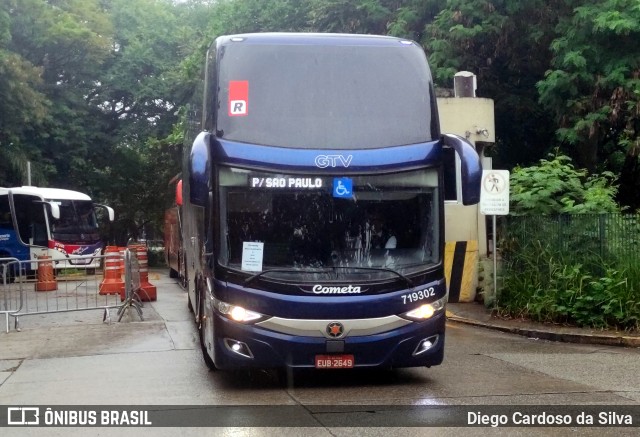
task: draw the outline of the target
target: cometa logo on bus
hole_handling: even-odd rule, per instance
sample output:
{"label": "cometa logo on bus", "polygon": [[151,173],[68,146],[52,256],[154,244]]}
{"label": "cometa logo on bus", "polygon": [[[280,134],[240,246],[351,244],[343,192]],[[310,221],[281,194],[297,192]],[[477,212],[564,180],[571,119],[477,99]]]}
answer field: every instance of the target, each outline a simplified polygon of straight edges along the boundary
{"label": "cometa logo on bus", "polygon": [[325,286],[318,284],[313,286],[312,290],[314,294],[359,294],[363,292],[360,286],[354,286],[350,285],[346,286]]}

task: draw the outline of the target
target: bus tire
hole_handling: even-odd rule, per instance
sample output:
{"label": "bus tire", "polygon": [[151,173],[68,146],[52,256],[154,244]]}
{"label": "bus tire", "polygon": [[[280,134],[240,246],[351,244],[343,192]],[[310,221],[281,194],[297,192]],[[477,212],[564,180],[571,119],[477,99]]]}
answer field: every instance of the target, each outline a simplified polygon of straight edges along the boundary
{"label": "bus tire", "polygon": [[213,360],[209,354],[205,344],[205,333],[206,325],[205,318],[203,318],[204,312],[204,291],[198,290],[199,301],[198,324],[198,329],[200,344],[204,361],[209,370],[213,371],[217,369]]}

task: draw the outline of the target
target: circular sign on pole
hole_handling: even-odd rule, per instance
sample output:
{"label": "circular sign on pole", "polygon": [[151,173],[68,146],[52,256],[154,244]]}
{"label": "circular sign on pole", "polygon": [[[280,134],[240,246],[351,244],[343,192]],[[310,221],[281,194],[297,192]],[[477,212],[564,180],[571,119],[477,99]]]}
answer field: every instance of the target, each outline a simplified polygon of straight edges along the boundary
{"label": "circular sign on pole", "polygon": [[480,201],[480,213],[487,215],[509,215],[509,170],[483,170]]}

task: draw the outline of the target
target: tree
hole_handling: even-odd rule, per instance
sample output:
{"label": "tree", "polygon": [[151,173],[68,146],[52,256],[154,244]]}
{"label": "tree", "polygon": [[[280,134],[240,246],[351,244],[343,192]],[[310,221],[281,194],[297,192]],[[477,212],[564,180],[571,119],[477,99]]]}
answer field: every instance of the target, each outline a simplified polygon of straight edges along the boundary
{"label": "tree", "polygon": [[173,203],[174,193],[167,184],[176,173],[176,169],[181,161],[181,145],[168,139],[160,140],[149,138],[147,143],[135,149],[128,147],[118,147],[111,151],[112,163],[95,169],[89,176],[89,182],[95,196],[101,199],[116,210],[116,221],[111,227],[108,239],[117,245],[124,245],[129,238],[158,238],[162,224],[164,210]]}
{"label": "tree", "polygon": [[309,16],[311,27],[319,31],[342,33],[361,33],[384,34],[387,32],[387,24],[391,15],[391,11],[388,3],[397,3],[378,0],[313,0]]}
{"label": "tree", "polygon": [[409,0],[407,1],[395,2],[395,6],[389,6],[391,16],[387,18],[387,32],[389,35],[411,39],[426,44],[428,40],[425,34],[425,25],[432,23],[437,15],[446,5],[446,0]]}
{"label": "tree", "polygon": [[[52,2],[41,0],[21,0],[3,4],[0,22],[8,23],[8,32],[4,31],[4,65],[9,74],[0,81],[5,84],[8,98],[4,103],[8,115],[0,133],[0,140],[10,143],[3,154],[18,157],[20,161],[31,160],[41,182],[57,181],[59,186],[74,187],[72,171],[79,169],[81,175],[88,170],[86,157],[88,145],[98,143],[92,121],[95,112],[87,104],[85,98],[95,87],[101,62],[108,52],[110,31],[109,22],[100,6],[99,0],[63,0]],[[21,180],[14,171],[6,182],[11,185],[27,181]]]}
{"label": "tree", "polygon": [[549,45],[555,35],[555,27],[559,18],[570,11],[564,0],[534,0],[530,1],[510,0],[453,0],[446,2],[432,23],[427,23],[423,42],[428,52],[437,86],[451,87],[454,74],[462,70],[474,72],[478,79],[478,96],[492,98],[495,103],[496,135],[497,154],[496,165],[508,168],[516,164],[532,163],[553,148],[554,123],[552,119],[538,102],[538,94],[535,86],[549,68]]}
{"label": "tree", "polygon": [[577,170],[574,166],[571,159],[565,155],[557,154],[550,156],[549,160],[543,159],[536,165],[524,168],[516,167],[513,171],[510,178],[510,209],[514,215],[576,213],[590,213],[619,212],[620,210],[615,200],[617,189],[614,183],[614,175],[609,172],[589,176],[586,170]]}
{"label": "tree", "polygon": [[558,36],[551,45],[553,54],[552,67],[538,85],[541,103],[550,111],[559,127],[558,135],[563,144],[575,155],[579,163],[591,171],[601,168],[607,168],[621,174],[620,201],[635,208],[640,208],[640,195],[637,190],[640,180],[640,50],[637,43],[640,38],[640,9],[637,0],[584,0],[572,2],[577,5],[572,14],[562,19],[558,26]]}
{"label": "tree", "polygon": [[29,130],[35,128],[42,123],[47,113],[50,102],[42,92],[41,70],[19,54],[11,51],[10,47],[12,38],[12,11],[15,6],[15,1],[0,3],[0,185],[12,185],[12,181],[26,182],[25,172],[26,163],[35,152],[31,146],[21,147],[23,138]]}
{"label": "tree", "polygon": [[100,131],[107,147],[93,148],[90,157],[96,171],[88,175],[88,182],[119,214],[112,230],[112,238],[122,245],[129,237],[140,238],[144,232],[155,233],[160,229],[163,209],[169,204],[171,195],[166,184],[181,168],[181,153],[180,142],[175,140],[174,127],[178,122],[181,109],[189,100],[195,86],[195,78],[188,76],[192,69],[190,56],[198,47],[199,30],[180,18],[187,16],[194,17],[193,10],[208,10],[208,6],[199,2],[175,5],[169,0],[144,0],[132,2],[127,0],[111,0],[108,11],[115,30],[110,54],[99,77],[100,86],[90,98],[91,105],[100,110]]}
{"label": "tree", "polygon": [[118,138],[120,143],[134,144],[143,143],[150,136],[163,136],[168,134],[176,120],[174,112],[190,93],[190,89],[183,83],[179,68],[183,58],[189,55],[182,50],[184,24],[180,23],[174,7],[170,1],[142,0],[133,2],[126,0],[113,0],[109,11],[115,31],[111,51],[100,76],[100,87],[91,98],[91,102],[102,109],[108,122],[107,133]]}
{"label": "tree", "polygon": [[12,185],[11,181],[26,182],[25,171],[27,161],[37,152],[27,145],[21,148],[22,140],[30,130],[35,128],[42,123],[47,112],[50,102],[39,89],[41,83],[38,69],[18,55],[0,49],[0,185]]}

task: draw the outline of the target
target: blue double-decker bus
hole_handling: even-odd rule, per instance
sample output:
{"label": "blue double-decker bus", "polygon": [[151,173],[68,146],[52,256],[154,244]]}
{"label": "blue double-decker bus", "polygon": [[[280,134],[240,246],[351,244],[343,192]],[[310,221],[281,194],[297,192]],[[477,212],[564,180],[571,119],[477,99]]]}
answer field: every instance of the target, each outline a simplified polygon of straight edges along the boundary
{"label": "blue double-decker bus", "polygon": [[207,53],[203,108],[203,129],[185,155],[183,178],[183,237],[188,277],[189,306],[194,310],[205,361],[210,368],[390,368],[439,365],[444,358],[446,293],[443,264],[444,242],[443,147],[451,147],[460,155],[464,205],[479,201],[481,171],[479,158],[472,146],[460,137],[441,134],[430,69],[422,48],[413,41],[383,36],[273,33],[217,37]]}

